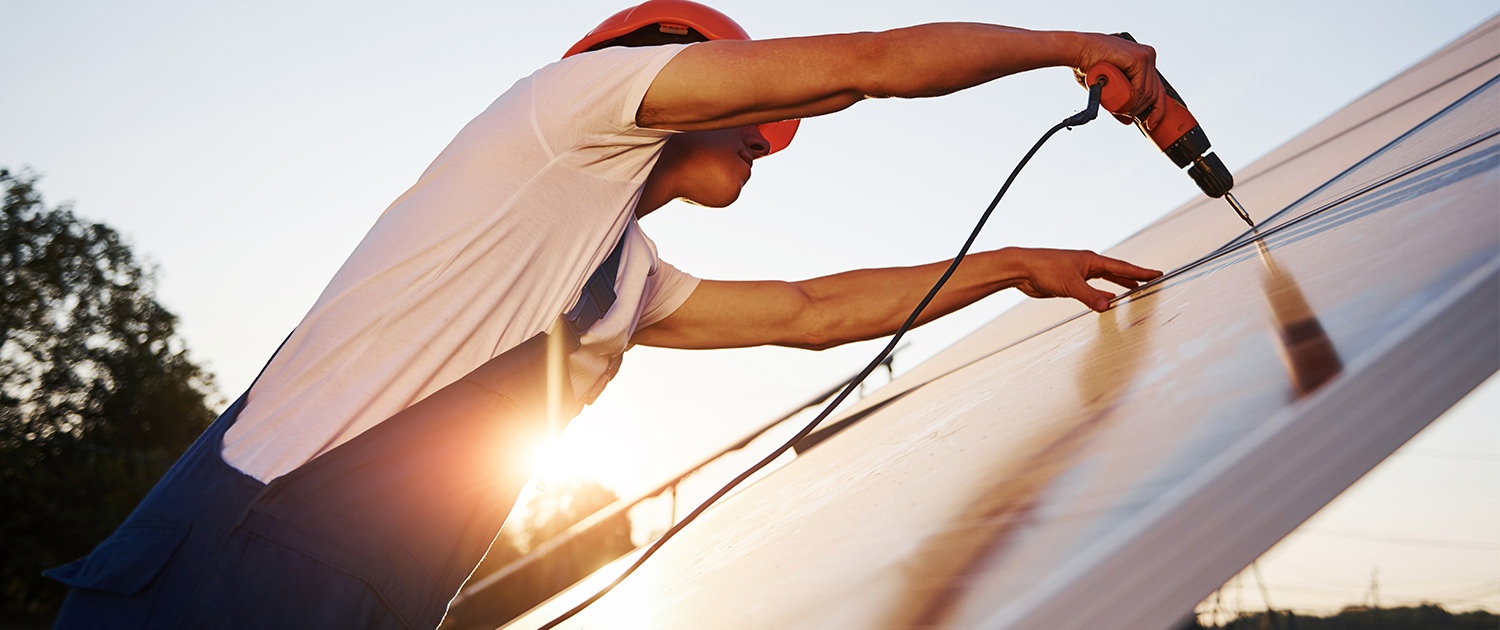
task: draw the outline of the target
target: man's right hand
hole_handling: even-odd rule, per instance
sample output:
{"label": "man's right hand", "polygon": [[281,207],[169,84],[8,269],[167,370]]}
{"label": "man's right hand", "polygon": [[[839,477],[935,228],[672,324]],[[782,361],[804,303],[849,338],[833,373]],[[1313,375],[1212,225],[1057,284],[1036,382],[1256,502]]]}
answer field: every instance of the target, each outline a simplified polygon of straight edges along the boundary
{"label": "man's right hand", "polygon": [[1122,71],[1130,81],[1133,100],[1125,109],[1135,118],[1140,118],[1148,130],[1156,127],[1165,115],[1166,109],[1160,102],[1166,95],[1166,90],[1155,67],[1155,49],[1114,35],[1086,34],[1084,38],[1085,43],[1074,66],[1075,73],[1081,76],[1096,64],[1103,62],[1111,64]]}

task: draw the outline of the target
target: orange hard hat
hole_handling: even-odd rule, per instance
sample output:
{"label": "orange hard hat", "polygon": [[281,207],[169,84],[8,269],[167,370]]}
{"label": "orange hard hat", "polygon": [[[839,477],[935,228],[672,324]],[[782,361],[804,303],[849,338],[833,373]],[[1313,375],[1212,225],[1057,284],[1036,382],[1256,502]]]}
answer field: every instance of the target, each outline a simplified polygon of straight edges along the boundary
{"label": "orange hard hat", "polygon": [[[588,51],[601,44],[651,25],[659,25],[663,32],[684,35],[690,29],[710,40],[750,40],[748,33],[737,23],[726,15],[710,7],[687,0],[648,0],[640,4],[623,10],[607,18],[571,47],[562,57],[565,58]],[[800,121],[794,119],[758,125],[759,130],[770,145],[770,154],[788,146],[797,130]]]}

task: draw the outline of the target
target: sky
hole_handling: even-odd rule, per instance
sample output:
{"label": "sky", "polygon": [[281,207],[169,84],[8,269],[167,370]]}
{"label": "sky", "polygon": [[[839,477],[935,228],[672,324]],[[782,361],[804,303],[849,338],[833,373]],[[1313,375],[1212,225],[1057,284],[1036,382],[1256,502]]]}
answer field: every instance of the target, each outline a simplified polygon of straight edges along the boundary
{"label": "sky", "polygon": [[[158,297],[175,313],[192,355],[212,369],[226,398],[242,391],[383,208],[410,185],[459,128],[516,80],[558,57],[579,36],[623,4],[593,0],[556,3],[337,1],[108,2],[60,0],[46,3],[0,2],[1,48],[8,69],[0,90],[0,167],[32,167],[48,200],[119,229],[158,270]],[[722,211],[675,204],[642,221],[667,261],[704,278],[797,280],[852,268],[923,263],[950,258],[1009,169],[1041,132],[1082,107],[1084,94],[1064,68],[1022,74],[940,99],[868,101],[836,115],[805,121],[792,148],[757,163],[753,180],[738,203]],[[759,38],[890,28],[929,21],[982,21],[1038,29],[1126,31],[1157,48],[1159,68],[1183,95],[1231,171],[1248,164],[1495,13],[1494,0],[1427,2],[1104,3],[894,2],[825,3],[726,0],[715,4]],[[688,352],[635,348],[606,394],[569,429],[581,453],[622,493],[639,490],[857,371],[879,348],[866,342],[820,353],[780,349]],[[1102,120],[1056,137],[1025,170],[978,244],[1107,249],[1199,193],[1133,129]],[[1424,570],[1454,579],[1453,592],[1487,584],[1489,608],[1500,610],[1500,531],[1477,524],[1500,522],[1500,431],[1482,418],[1500,415],[1500,394],[1493,383],[1410,445],[1426,455],[1401,452],[1344,496],[1362,501],[1323,530],[1359,534],[1416,495],[1462,509],[1414,532],[1375,531],[1395,551],[1435,550],[1392,540],[1479,542],[1468,559],[1440,559]],[[1297,533],[1285,545],[1312,539],[1281,578],[1267,560],[1262,573],[1289,586],[1355,589],[1369,585],[1371,568],[1358,538]],[[898,372],[945,347],[1021,298],[1002,294],[914,333],[895,361]],[[1377,574],[1390,593],[1423,554],[1404,553]],[[1344,569],[1298,574],[1301,565]]]}

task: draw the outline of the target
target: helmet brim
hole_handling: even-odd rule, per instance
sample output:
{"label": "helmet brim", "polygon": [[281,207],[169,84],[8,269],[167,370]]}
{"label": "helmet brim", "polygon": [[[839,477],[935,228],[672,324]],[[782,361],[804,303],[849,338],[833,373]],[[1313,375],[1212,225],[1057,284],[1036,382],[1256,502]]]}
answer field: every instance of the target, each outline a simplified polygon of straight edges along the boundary
{"label": "helmet brim", "polygon": [[787,147],[795,136],[800,124],[800,119],[788,120],[762,124],[758,126],[759,131],[769,144],[768,155],[773,154]]}

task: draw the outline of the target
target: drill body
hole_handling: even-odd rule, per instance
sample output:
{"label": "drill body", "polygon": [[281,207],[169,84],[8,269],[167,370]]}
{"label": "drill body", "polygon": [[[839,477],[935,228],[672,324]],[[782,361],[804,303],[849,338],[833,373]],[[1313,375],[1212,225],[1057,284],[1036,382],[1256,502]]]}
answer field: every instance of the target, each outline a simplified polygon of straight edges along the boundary
{"label": "drill body", "polygon": [[[1100,105],[1126,123],[1134,122],[1141,131],[1155,143],[1179,169],[1186,168],[1189,175],[1205,195],[1214,198],[1225,197],[1241,218],[1254,228],[1254,222],[1229,192],[1234,186],[1233,176],[1217,155],[1211,152],[1211,143],[1200,125],[1191,113],[1176,90],[1158,73],[1168,97],[1163,101],[1167,109],[1160,124],[1148,130],[1141,120],[1132,116],[1125,108],[1131,100],[1132,88],[1124,73],[1109,63],[1099,63],[1089,69],[1082,78],[1086,85],[1092,85],[1101,80],[1105,81],[1100,98]],[[1115,36],[1135,41],[1128,33],[1120,33]]]}

